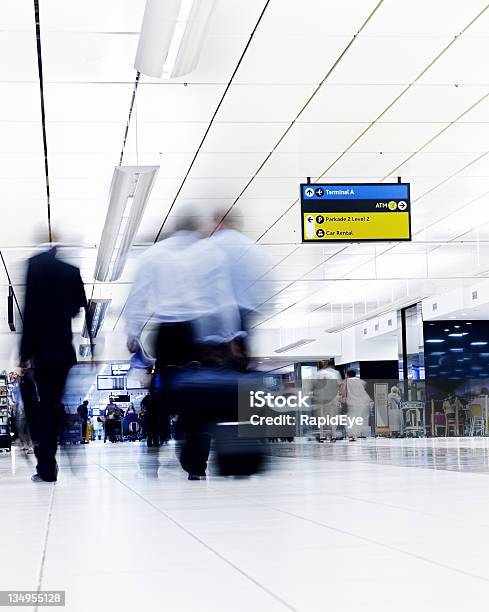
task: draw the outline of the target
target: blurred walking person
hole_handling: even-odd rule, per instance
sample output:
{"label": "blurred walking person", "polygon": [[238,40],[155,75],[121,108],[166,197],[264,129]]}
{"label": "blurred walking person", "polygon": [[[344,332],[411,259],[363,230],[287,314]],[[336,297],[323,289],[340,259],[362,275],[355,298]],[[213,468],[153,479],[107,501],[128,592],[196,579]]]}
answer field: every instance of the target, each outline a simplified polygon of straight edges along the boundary
{"label": "blurred walking person", "polygon": [[[87,302],[84,288],[79,269],[57,258],[56,247],[51,247],[46,251],[32,257],[28,262],[26,281],[26,290],[23,317],[23,332],[20,347],[20,367],[25,369],[32,365],[39,398],[38,415],[39,432],[35,452],[37,461],[36,474],[31,478],[35,482],[43,481],[52,482],[57,481],[58,469],[56,458],[59,417],[59,409],[67,376],[70,369],[76,362],[76,355],[72,343],[72,318],[76,316],[81,308],[87,309]],[[91,328],[87,320],[87,329]]]}
{"label": "blurred walking person", "polygon": [[89,410],[88,406],[89,404],[88,400],[84,400],[81,405],[77,409],[77,413],[80,417],[82,424],[82,443],[87,443],[87,427],[89,419]]}
{"label": "blurred walking person", "polygon": [[[329,360],[319,362],[318,367],[318,371],[314,379],[313,392],[313,399],[318,411],[318,416],[326,418],[328,416],[331,418],[337,416],[339,402],[338,393],[341,380],[341,376],[339,372],[331,366]],[[331,424],[331,442],[336,442],[336,425]],[[324,426],[320,426],[319,435],[319,442],[324,442]]]}
{"label": "blurred walking person", "polygon": [[[177,217],[175,233],[151,247],[144,253],[125,310],[129,351],[138,351],[140,333],[150,318],[159,324],[155,348],[156,361],[151,394],[151,410],[158,413],[161,439],[165,428],[167,438],[170,434],[170,414],[178,414],[181,407],[168,405],[165,388],[178,369],[195,362],[213,366],[225,365],[233,359],[236,347],[233,341],[240,336],[240,319],[225,254],[208,239],[202,237],[195,216],[188,214]],[[205,477],[210,445],[210,436],[204,424],[207,417],[204,410],[199,410],[197,396],[195,406],[189,406],[178,422],[185,434],[180,457],[181,464],[191,480]]]}
{"label": "blurred walking person", "polygon": [[362,435],[369,425],[369,417],[372,401],[366,390],[366,383],[361,379],[356,377],[356,371],[353,369],[348,369],[346,373],[346,379],[341,383],[340,390],[340,398],[343,404],[346,405],[348,417],[361,417],[364,421],[359,425],[356,424],[351,427],[348,433],[350,437],[350,441],[356,441],[359,436]]}

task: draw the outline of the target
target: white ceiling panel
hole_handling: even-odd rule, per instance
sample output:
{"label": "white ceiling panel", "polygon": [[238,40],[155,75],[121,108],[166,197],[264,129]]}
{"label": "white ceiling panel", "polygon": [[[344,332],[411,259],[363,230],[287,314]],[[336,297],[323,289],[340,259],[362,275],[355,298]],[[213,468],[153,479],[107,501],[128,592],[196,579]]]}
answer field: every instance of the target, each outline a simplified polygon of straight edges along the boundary
{"label": "white ceiling panel", "polygon": [[35,199],[36,198],[42,198],[46,194],[45,179],[43,178],[27,178],[23,177],[14,179],[10,178],[4,179],[0,179],[0,192],[2,195],[2,202],[9,202],[21,198]]}
{"label": "white ceiling panel", "polygon": [[353,124],[349,123],[337,124],[319,123],[315,124],[303,123],[298,123],[293,126],[277,149],[279,153],[296,152],[332,152],[336,151],[341,152],[348,147],[353,140],[366,128],[368,124],[357,123]]}
{"label": "white ceiling panel", "polygon": [[224,153],[243,152],[261,152],[268,153],[273,147],[288,126],[284,123],[267,124],[269,123],[257,124],[244,123],[242,124],[234,124],[218,123],[213,125],[204,143],[202,150],[203,153],[209,153],[220,152]]}
{"label": "white ceiling panel", "polygon": [[41,119],[40,104],[40,95],[39,86],[37,82],[21,83],[0,83],[0,106],[2,114],[1,119],[2,122],[18,122],[22,121],[27,122],[35,122],[39,123]]}
{"label": "white ceiling panel", "polygon": [[378,181],[387,174],[405,158],[405,153],[383,153],[379,152],[373,153],[354,153],[348,152],[336,163],[330,172],[334,173],[337,176],[353,177],[357,176],[359,181],[367,177],[376,177]]}
{"label": "white ceiling panel", "polygon": [[352,152],[415,152],[446,125],[442,123],[393,123],[391,124],[379,123],[373,126],[352,148]]}
{"label": "white ceiling panel", "polygon": [[[93,200],[86,198],[81,199],[60,197],[56,192],[53,197],[51,205],[52,228],[59,236],[61,241],[70,244],[94,245],[99,243],[106,214],[107,206],[107,194],[101,195],[99,199]],[[93,277],[93,267],[91,273]]]}
{"label": "white ceiling panel", "polygon": [[22,31],[22,30],[34,32],[35,30],[33,2],[32,4],[29,0],[3,0],[0,4],[0,21],[3,31]]}
{"label": "white ceiling panel", "polygon": [[311,84],[318,83],[324,78],[343,50],[348,43],[348,37],[312,36],[308,34],[283,36],[283,35],[273,37],[273,45],[265,29],[260,29],[236,75],[236,83],[292,83]]}
{"label": "white ceiling panel", "polygon": [[263,153],[203,153],[198,156],[191,172],[191,178],[235,178],[252,177],[265,157]]}
{"label": "white ceiling panel", "polygon": [[[155,123],[139,121],[137,128],[137,140],[133,123],[133,128],[128,139],[126,146],[128,150],[134,153],[137,147],[142,152],[181,153],[192,152],[196,150],[204,134],[207,127],[207,123]],[[124,126],[118,126],[120,134],[119,139],[121,147]]]}
{"label": "white ceiling panel", "polygon": [[416,37],[456,35],[486,6],[485,0],[472,0],[462,4],[457,0],[431,0],[427,2],[423,0],[385,0],[373,19],[367,25],[362,34],[366,35],[383,36],[387,33],[392,36],[403,36]]}
{"label": "white ceiling panel", "polygon": [[461,114],[484,97],[489,95],[489,87],[469,86],[458,86],[453,85],[429,86],[414,86],[382,117],[381,122],[449,122],[453,121]]}
{"label": "white ceiling panel", "polygon": [[124,132],[124,126],[118,123],[91,123],[87,124],[79,123],[58,123],[48,122],[46,126],[47,136],[49,151],[55,153],[89,153],[91,152],[112,154],[117,155],[121,148]]}
{"label": "white ceiling panel", "polygon": [[44,76],[46,82],[60,81],[65,82],[133,82],[136,75],[133,65],[139,36],[128,34],[110,34],[82,32],[46,32],[43,37],[43,54]]}
{"label": "white ceiling panel", "polygon": [[[209,26],[209,34],[213,36],[220,35],[249,35],[253,29],[259,16],[265,5],[266,0],[248,0],[244,3],[240,0],[217,0]],[[240,18],[236,18],[238,14]]]}
{"label": "white ceiling panel", "polygon": [[45,175],[44,168],[44,156],[40,153],[21,153],[5,152],[0,154],[0,179],[43,179]]}
{"label": "white ceiling panel", "polygon": [[51,31],[72,32],[139,32],[145,7],[145,0],[105,0],[101,2],[97,0],[85,0],[81,3],[75,1],[57,0],[50,0],[46,2],[40,2],[40,14],[42,30],[46,34]]}
{"label": "white ceiling panel", "polygon": [[213,198],[232,198],[237,196],[249,179],[245,177],[240,178],[188,178],[181,192],[182,198],[204,198],[208,199]]}
{"label": "white ceiling panel", "polygon": [[8,231],[2,231],[0,234],[0,247],[31,245],[39,243],[40,232],[44,231],[44,237],[47,237],[47,219],[46,200],[41,198],[42,194],[38,194],[36,200],[23,195],[19,196],[12,200],[12,206],[19,206],[19,198],[21,198],[22,206],[22,214],[14,214],[9,216],[8,225]]}
{"label": "white ceiling panel", "polygon": [[3,123],[0,122],[0,152],[5,153],[11,152],[14,153],[39,153],[43,151],[42,136],[41,127],[39,123],[13,123],[15,122]]}
{"label": "white ceiling panel", "polygon": [[401,169],[402,174],[409,175],[416,177],[448,177],[462,168],[474,158],[474,154],[465,152],[428,152],[422,151],[404,164]]}
{"label": "white ceiling panel", "polygon": [[388,105],[392,103],[405,87],[401,85],[348,85],[330,84],[326,82],[321,88],[299,118],[300,122],[319,122],[323,121],[336,122],[370,122],[375,120],[385,109]]}
{"label": "white ceiling panel", "polygon": [[[147,83],[143,80],[138,87],[135,110],[137,120],[148,122],[202,122],[209,121],[217,106],[225,88],[223,84],[192,84],[174,83],[166,81]],[[126,104],[126,117],[127,115],[128,104]]]}
{"label": "white ceiling panel", "polygon": [[230,88],[216,118],[220,122],[291,122],[316,88],[315,85],[249,84],[233,84]]}
{"label": "white ceiling panel", "polygon": [[489,123],[485,124],[456,124],[452,126],[426,147],[425,152],[441,152],[445,151],[454,152],[484,152],[489,150]]}
{"label": "white ceiling panel", "polygon": [[271,178],[264,178],[260,177],[254,179],[250,186],[247,189],[245,193],[247,198],[258,198],[260,197],[273,199],[277,198],[279,199],[290,198],[291,203],[295,199],[299,197],[299,180],[292,178],[283,178],[279,179]]}
{"label": "white ceiling panel", "polygon": [[251,198],[246,195],[238,200],[237,204],[232,209],[234,215],[247,217],[248,216],[256,217],[262,214],[267,218],[279,218],[285,209],[290,205],[291,201],[289,197],[281,198],[271,198],[267,197]]}
{"label": "white ceiling panel", "polygon": [[479,59],[487,56],[489,52],[489,37],[472,38],[463,36],[458,39],[428,71],[419,81],[420,84],[468,84],[489,85],[489,79],[484,63]]}
{"label": "white ceiling panel", "polygon": [[[487,123],[489,120],[489,96],[483,100],[476,106],[461,118],[460,123]],[[471,87],[477,88],[477,86],[473,86]]]}
{"label": "white ceiling panel", "polygon": [[333,152],[327,153],[300,153],[274,153],[268,160],[265,165],[260,171],[260,176],[273,178],[292,177],[297,177],[298,182],[303,182],[307,176],[314,177],[318,176],[338,157],[338,153]]}
{"label": "white ceiling panel", "polygon": [[341,61],[329,79],[331,83],[376,84],[411,83],[420,73],[439,53],[449,41],[449,38],[400,38],[384,36],[376,38],[372,38],[359,36],[349,51]]}
{"label": "white ceiling panel", "polygon": [[37,82],[38,78],[38,73],[36,43],[34,25],[34,18],[29,25],[33,29],[26,31],[5,31],[4,24],[9,22],[2,21],[2,28],[0,31],[0,56],[4,59],[0,63],[0,81],[12,82],[25,81]]}
{"label": "white ceiling panel", "polygon": [[115,166],[118,162],[118,153],[101,153],[91,152],[89,153],[51,153],[49,156],[49,172],[51,177],[56,179],[61,178],[85,178],[91,180],[98,178],[110,181]]}
{"label": "white ceiling panel", "polygon": [[65,199],[69,199],[74,197],[79,198],[85,198],[88,200],[103,198],[104,202],[108,199],[108,195],[110,187],[112,175],[110,173],[109,176],[97,178],[86,177],[82,178],[64,178],[54,177],[50,184],[53,197],[61,201]]}
{"label": "white ceiling panel", "polygon": [[100,83],[96,84],[47,83],[44,88],[45,109],[47,121],[66,122],[118,122],[123,125],[127,120],[133,87],[131,83],[121,85]]}
{"label": "white ceiling panel", "polygon": [[163,176],[158,174],[155,181],[150,198],[150,202],[153,198],[158,200],[161,199],[173,199],[177,192],[180,186],[181,182],[180,178],[167,178]]}
{"label": "white ceiling panel", "polygon": [[[458,174],[459,177],[489,177],[489,153],[479,158]],[[472,158],[474,157],[472,154]]]}
{"label": "white ceiling panel", "polygon": [[309,34],[316,37],[324,36],[325,25],[334,24],[334,28],[327,29],[330,34],[332,29],[337,36],[352,36],[360,27],[378,3],[376,0],[330,0],[326,3],[322,0],[305,0],[298,11],[296,0],[272,0],[267,10],[262,26],[264,34],[283,34],[288,36],[299,33]]}

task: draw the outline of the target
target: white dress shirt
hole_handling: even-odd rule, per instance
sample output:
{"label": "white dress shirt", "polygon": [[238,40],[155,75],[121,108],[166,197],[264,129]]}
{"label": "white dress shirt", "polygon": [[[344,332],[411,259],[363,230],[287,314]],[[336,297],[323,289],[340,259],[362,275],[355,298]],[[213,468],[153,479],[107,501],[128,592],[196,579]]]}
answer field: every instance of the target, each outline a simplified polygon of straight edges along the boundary
{"label": "white dress shirt", "polygon": [[227,228],[218,230],[209,239],[220,248],[226,255],[228,261],[234,292],[240,309],[250,311],[256,311],[261,302],[258,281],[270,267],[270,260],[265,251],[249,238],[236,230]]}
{"label": "white dress shirt", "polygon": [[206,343],[221,343],[229,341],[240,334],[240,318],[225,255],[207,239],[201,238],[197,232],[185,231],[178,231],[170,237],[152,246],[142,255],[139,268],[125,308],[126,327],[129,335],[138,337],[147,321],[151,319],[161,322],[179,322],[192,321],[197,342]]}

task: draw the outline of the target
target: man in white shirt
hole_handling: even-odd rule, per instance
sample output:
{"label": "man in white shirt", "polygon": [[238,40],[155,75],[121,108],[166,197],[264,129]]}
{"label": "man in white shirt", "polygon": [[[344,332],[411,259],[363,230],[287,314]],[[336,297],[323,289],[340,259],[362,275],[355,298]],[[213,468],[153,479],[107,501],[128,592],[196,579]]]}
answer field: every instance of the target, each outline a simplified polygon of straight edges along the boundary
{"label": "man in white shirt", "polygon": [[[210,364],[214,360],[224,365],[231,354],[232,343],[241,335],[240,316],[233,289],[226,257],[222,251],[207,238],[202,238],[195,220],[196,216],[188,215],[178,217],[176,232],[168,238],[150,247],[143,255],[125,310],[129,350],[134,353],[139,345],[138,340],[144,327],[150,319],[160,324],[155,348],[156,360],[154,381],[164,381],[173,375],[175,366],[183,366],[194,361]],[[204,477],[210,445],[210,436],[201,430],[197,409],[194,415],[186,416],[187,436],[182,448],[181,463],[192,480]],[[161,439],[169,436],[169,412],[175,408],[165,406],[165,393],[153,385],[151,406],[156,412]]]}
{"label": "man in white shirt", "polygon": [[[339,372],[331,366],[330,360],[318,362],[318,371],[314,380],[313,393],[314,403],[317,407],[318,411],[318,416],[324,417],[329,416],[330,418],[338,414],[339,401],[338,396],[339,387],[341,383],[341,376]],[[336,425],[331,424],[331,442],[336,442]],[[320,432],[319,441],[324,443],[324,427],[320,426]]]}
{"label": "man in white shirt", "polygon": [[220,212],[215,214],[214,221],[216,229],[211,237],[211,241],[219,247],[226,255],[235,296],[239,308],[241,319],[241,325],[244,332],[248,333],[250,319],[259,309],[261,301],[258,281],[271,267],[271,262],[264,249],[239,231],[239,219],[231,213]]}

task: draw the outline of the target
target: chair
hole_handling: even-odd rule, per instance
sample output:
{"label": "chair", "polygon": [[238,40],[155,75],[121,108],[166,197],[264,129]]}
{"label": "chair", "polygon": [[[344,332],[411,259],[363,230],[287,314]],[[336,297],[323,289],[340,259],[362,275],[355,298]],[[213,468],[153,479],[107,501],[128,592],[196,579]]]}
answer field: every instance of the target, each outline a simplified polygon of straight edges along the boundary
{"label": "chair", "polygon": [[479,404],[472,404],[468,407],[467,414],[468,412],[469,429],[469,436],[473,436],[477,435],[484,436],[485,434],[485,426],[483,410],[482,406]]}
{"label": "chair", "polygon": [[434,430],[431,434],[435,436],[440,436],[439,430],[441,427],[442,431],[441,435],[445,437],[448,435],[448,416],[444,413],[435,413],[433,418],[434,424]]}

